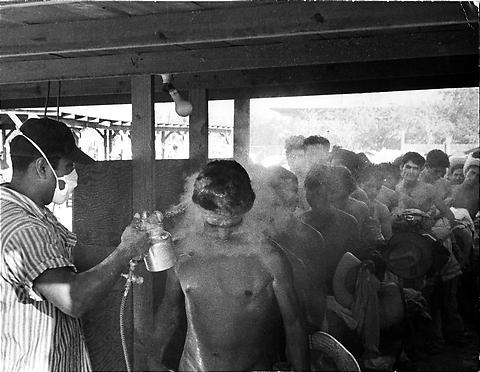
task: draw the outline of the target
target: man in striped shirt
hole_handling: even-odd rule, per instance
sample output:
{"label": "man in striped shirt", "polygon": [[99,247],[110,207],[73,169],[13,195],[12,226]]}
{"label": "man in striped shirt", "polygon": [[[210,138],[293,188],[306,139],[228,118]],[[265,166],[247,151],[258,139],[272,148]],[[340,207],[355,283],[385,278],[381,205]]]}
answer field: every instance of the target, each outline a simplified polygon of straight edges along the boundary
{"label": "man in striped shirt", "polygon": [[45,118],[27,120],[16,133],[11,143],[11,156],[13,168],[13,176],[10,183],[0,185],[0,235],[1,249],[0,272],[0,365],[2,371],[90,371],[91,366],[79,318],[97,302],[113,285],[131,258],[145,253],[150,245],[153,232],[139,231],[130,225],[125,228],[119,246],[102,262],[85,272],[77,272],[72,257],[72,249],[76,243],[76,236],[59,223],[46,206],[53,201],[58,204],[64,202],[76,185],[77,177],[73,162],[89,163],[94,161],[79,149],[69,128],[63,123]]}

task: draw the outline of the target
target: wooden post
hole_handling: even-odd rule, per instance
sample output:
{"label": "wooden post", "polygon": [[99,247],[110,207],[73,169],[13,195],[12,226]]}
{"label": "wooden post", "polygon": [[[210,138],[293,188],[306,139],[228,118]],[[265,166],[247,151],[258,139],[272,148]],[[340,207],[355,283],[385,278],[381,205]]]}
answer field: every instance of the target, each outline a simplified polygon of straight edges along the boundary
{"label": "wooden post", "polygon": [[234,99],[234,134],[233,136],[234,140],[234,159],[242,163],[248,162],[250,146],[250,98],[243,98],[241,99]]}
{"label": "wooden post", "polygon": [[[150,75],[132,76],[131,86],[132,114],[131,136],[132,140],[132,214],[144,210],[152,211],[155,207],[155,192],[154,171],[155,153],[154,138],[155,134],[154,117],[154,102],[153,98],[154,86],[154,77]],[[153,296],[151,275],[146,271],[145,266],[142,264],[137,266],[136,272],[144,278],[144,283],[140,285],[134,284],[132,289],[133,299],[133,323],[134,327],[133,344],[133,354],[130,358],[130,363],[135,371],[147,370],[146,355],[142,346],[150,341],[144,339],[147,331],[151,331],[153,326]]]}
{"label": "wooden post", "polygon": [[193,89],[189,91],[189,100],[193,106],[193,110],[189,117],[189,154],[190,164],[194,167],[200,167],[208,161],[208,94],[207,90],[201,89]]}

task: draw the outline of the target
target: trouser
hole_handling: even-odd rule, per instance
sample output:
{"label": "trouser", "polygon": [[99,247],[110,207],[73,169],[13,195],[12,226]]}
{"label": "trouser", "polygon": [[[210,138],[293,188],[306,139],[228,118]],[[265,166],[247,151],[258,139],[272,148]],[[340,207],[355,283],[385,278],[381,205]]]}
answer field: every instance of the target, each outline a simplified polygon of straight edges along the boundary
{"label": "trouser", "polygon": [[443,282],[438,278],[433,285],[425,286],[423,293],[429,304],[430,311],[434,325],[431,337],[431,342],[432,346],[442,347],[446,341],[456,342],[462,338],[464,331],[464,323],[458,311],[457,300],[457,294],[458,276],[447,281]]}

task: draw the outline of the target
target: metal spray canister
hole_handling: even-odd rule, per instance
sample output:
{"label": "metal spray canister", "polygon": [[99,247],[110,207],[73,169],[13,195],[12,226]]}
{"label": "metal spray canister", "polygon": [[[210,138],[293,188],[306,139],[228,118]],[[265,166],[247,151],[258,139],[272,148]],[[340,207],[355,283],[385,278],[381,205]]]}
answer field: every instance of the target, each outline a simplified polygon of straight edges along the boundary
{"label": "metal spray canister", "polygon": [[147,229],[151,228],[159,230],[159,226],[162,231],[152,237],[153,243],[148,252],[144,257],[144,260],[147,270],[151,272],[156,272],[165,270],[172,267],[176,261],[176,257],[174,252],[171,234],[163,229],[163,216],[160,212],[156,211],[147,219],[145,226]]}

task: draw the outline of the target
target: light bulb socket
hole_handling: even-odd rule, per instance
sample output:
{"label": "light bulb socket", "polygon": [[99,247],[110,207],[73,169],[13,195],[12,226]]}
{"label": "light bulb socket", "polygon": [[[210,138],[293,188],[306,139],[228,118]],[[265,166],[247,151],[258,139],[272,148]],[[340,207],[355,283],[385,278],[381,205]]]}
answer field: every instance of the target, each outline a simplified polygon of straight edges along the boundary
{"label": "light bulb socket", "polygon": [[171,91],[176,89],[173,85],[173,84],[169,82],[170,83],[163,83],[162,88],[163,91],[169,93]]}

